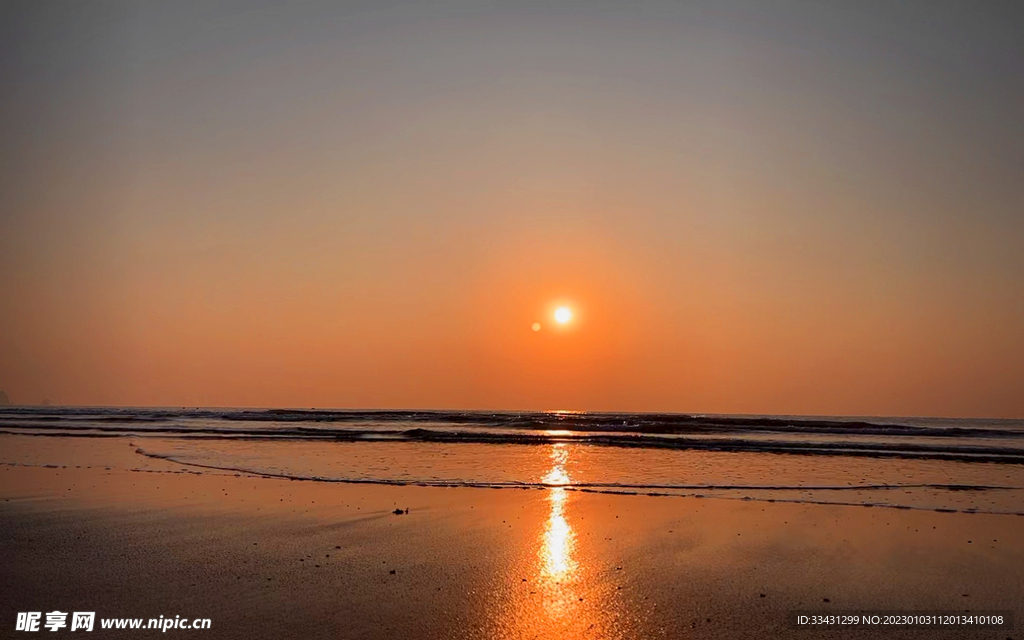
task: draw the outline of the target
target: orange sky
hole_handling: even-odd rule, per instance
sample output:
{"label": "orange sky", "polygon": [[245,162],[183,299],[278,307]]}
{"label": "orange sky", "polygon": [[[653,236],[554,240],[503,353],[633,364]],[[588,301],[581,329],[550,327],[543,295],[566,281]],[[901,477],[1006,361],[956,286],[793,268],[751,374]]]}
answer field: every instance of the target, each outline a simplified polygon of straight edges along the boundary
{"label": "orange sky", "polygon": [[[691,10],[649,3],[637,14],[572,4],[493,7],[307,4],[240,12],[206,4],[138,8],[125,14],[84,7],[65,13],[6,8],[4,39],[18,50],[0,70],[7,95],[0,108],[7,132],[0,143],[0,388],[20,403],[141,405],[548,409],[1024,417],[1024,189],[1021,185],[1024,101],[1019,44],[997,16],[953,15],[927,22],[896,19],[875,6],[852,14],[738,3],[730,10]],[[577,312],[571,326],[555,331],[550,313],[562,302]]]}

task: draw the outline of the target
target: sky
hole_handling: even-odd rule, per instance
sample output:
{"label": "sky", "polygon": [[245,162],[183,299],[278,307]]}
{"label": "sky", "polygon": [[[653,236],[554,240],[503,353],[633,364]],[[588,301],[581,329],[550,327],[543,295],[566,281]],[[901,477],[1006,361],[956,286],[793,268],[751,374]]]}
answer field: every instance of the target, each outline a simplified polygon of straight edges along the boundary
{"label": "sky", "polygon": [[[562,2],[40,2],[0,3],[0,389],[23,404],[616,410],[736,413],[1024,417],[1024,44],[1020,6],[1007,2]],[[573,321],[559,327],[551,315],[560,304],[573,309]]]}

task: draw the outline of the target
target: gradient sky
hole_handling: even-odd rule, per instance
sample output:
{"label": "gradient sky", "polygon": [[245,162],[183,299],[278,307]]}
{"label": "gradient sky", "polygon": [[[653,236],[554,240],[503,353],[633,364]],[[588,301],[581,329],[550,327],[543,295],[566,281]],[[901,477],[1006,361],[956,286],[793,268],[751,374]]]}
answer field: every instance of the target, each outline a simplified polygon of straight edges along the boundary
{"label": "gradient sky", "polygon": [[[1007,2],[370,2],[3,2],[0,14],[0,386],[15,402],[60,404],[640,410],[651,411],[1024,417],[1024,13]],[[554,330],[550,312],[561,302],[577,311],[571,328]]]}

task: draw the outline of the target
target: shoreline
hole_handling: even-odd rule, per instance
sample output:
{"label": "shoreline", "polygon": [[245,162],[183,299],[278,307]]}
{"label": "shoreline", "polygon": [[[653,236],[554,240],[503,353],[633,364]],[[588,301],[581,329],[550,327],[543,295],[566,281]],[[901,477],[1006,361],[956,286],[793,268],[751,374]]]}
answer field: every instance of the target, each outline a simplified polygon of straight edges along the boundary
{"label": "shoreline", "polygon": [[[13,624],[16,611],[95,610],[98,617],[176,615],[211,618],[213,631],[170,631],[191,637],[244,638],[534,638],[838,638],[837,631],[791,629],[785,615],[794,610],[1014,610],[1018,626],[1014,631],[908,630],[898,638],[1019,638],[1024,572],[1024,519],[1007,516],[638,495],[611,495],[558,489],[517,491],[303,482],[223,472],[197,472],[163,460],[140,461],[123,440],[104,440],[84,449],[75,447],[53,466],[3,466],[0,472],[0,599],[4,624]],[[44,458],[11,460],[8,452],[0,462],[39,463]],[[127,637],[124,631],[96,631],[102,637]]]}

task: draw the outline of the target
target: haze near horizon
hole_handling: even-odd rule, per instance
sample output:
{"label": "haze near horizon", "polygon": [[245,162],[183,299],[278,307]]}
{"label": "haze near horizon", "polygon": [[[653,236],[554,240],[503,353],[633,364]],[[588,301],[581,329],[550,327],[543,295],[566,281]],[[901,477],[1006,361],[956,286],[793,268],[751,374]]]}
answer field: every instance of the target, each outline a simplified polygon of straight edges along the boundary
{"label": "haze near horizon", "polygon": [[13,402],[94,405],[552,409],[836,415],[1024,416],[1024,41],[1019,38],[1022,10],[1002,3],[640,2],[623,6],[582,2],[4,3],[0,15],[0,385]]}

